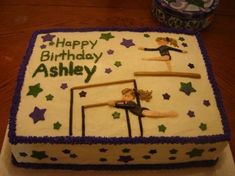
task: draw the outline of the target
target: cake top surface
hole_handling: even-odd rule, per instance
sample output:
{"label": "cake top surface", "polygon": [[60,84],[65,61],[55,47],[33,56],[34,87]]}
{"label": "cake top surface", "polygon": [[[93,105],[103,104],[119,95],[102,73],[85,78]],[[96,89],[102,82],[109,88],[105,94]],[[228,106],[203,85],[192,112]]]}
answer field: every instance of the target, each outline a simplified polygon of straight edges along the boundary
{"label": "cake top surface", "polygon": [[224,120],[222,106],[217,93],[209,67],[205,52],[200,43],[198,36],[192,34],[157,31],[124,31],[106,30],[100,31],[48,30],[34,33],[20,72],[10,120],[10,136],[17,136],[22,138],[30,136],[36,137],[62,137],[125,138],[142,137],[146,138],[159,137],[171,137],[194,138],[206,136],[216,136],[224,135]]}

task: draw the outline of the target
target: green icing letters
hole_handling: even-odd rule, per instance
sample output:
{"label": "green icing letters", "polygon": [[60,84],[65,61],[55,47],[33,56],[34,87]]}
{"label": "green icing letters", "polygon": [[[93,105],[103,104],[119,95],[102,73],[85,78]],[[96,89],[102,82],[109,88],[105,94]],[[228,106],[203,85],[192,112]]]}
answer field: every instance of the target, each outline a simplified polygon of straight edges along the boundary
{"label": "green icing letters", "polygon": [[97,67],[95,65],[91,68],[85,65],[84,66],[78,65],[74,65],[74,64],[71,60],[68,65],[63,65],[65,64],[61,62],[57,65],[59,66],[52,66],[49,68],[47,68],[47,66],[45,64],[41,63],[34,72],[32,76],[33,77],[37,77],[35,76],[41,75],[45,77],[51,77],[66,76],[81,75],[85,75],[86,77],[84,81],[86,83],[88,83],[92,77],[95,72]]}

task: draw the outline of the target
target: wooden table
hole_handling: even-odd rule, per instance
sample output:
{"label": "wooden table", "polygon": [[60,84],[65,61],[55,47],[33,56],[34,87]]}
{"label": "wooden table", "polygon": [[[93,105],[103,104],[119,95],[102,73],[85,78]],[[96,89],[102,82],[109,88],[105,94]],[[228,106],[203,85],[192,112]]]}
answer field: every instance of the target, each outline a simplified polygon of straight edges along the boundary
{"label": "wooden table", "polygon": [[[1,147],[7,125],[12,98],[16,84],[17,74],[33,30],[52,28],[69,28],[92,27],[157,27],[161,25],[151,16],[151,0],[94,0],[90,1],[86,0],[59,0],[55,1],[51,0],[44,0],[46,1],[36,0],[32,1],[28,0],[2,0],[0,3],[0,55],[1,62],[0,67],[0,144]],[[235,67],[235,58],[234,54],[235,46],[235,0],[222,0],[212,25],[201,33],[205,43],[208,53],[210,57],[215,76],[221,91],[226,112],[228,116],[232,133],[231,146],[234,159],[235,157]]]}

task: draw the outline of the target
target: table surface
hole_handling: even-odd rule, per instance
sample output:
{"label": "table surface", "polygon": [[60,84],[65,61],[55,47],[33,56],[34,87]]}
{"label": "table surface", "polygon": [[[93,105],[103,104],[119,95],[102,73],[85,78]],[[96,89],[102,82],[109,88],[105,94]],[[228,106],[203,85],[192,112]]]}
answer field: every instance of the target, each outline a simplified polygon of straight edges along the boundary
{"label": "table surface", "polygon": [[[36,0],[32,1],[28,0],[0,0],[0,57],[1,61],[0,66],[0,144],[1,149],[6,130],[12,98],[16,84],[17,74],[29,41],[33,31],[40,29],[55,28],[70,28],[93,27],[158,27],[161,25],[152,17],[151,10],[151,0],[94,0],[90,1],[84,0],[59,0],[55,1],[51,0]],[[235,157],[235,81],[235,57],[233,51],[235,48],[235,25],[234,21],[235,15],[235,0],[223,0],[221,1],[212,25],[205,30],[201,32],[206,47],[211,60],[213,71],[222,94],[225,110],[229,120],[232,136],[230,144],[234,159]]]}

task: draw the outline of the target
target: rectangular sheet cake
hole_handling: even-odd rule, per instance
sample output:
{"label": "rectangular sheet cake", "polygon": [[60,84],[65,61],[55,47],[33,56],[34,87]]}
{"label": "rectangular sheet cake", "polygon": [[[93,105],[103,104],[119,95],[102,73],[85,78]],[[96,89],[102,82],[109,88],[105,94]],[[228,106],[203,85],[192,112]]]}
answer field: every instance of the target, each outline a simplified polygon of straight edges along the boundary
{"label": "rectangular sheet cake", "polygon": [[9,138],[11,145],[12,159],[14,164],[21,167],[77,169],[146,169],[173,168],[193,166],[210,166],[215,164],[229,140],[229,130],[219,91],[212,73],[207,54],[199,34],[167,30],[135,29],[137,30],[115,29],[58,29],[54,30],[42,30],[34,32],[20,70],[9,122]]}

